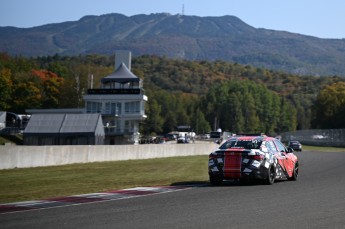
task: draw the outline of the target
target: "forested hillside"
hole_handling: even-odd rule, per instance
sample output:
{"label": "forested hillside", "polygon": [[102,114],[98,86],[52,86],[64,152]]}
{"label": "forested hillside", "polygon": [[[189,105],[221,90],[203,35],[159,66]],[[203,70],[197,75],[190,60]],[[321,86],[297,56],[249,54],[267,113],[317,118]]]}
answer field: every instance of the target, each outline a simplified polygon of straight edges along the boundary
{"label": "forested hillside", "polygon": [[[344,78],[334,76],[328,77],[321,77],[301,76],[222,61],[190,61],[171,59],[163,57],[145,55],[132,59],[132,72],[144,80],[144,90],[149,99],[146,108],[147,120],[143,123],[141,133],[148,134],[154,133],[159,134],[174,130],[177,125],[191,125],[196,132],[204,133],[217,127],[234,132],[264,132],[270,134],[275,134],[296,129],[323,128],[330,127],[332,123],[327,125],[319,120],[326,116],[329,120],[334,115],[338,116],[345,104],[342,104],[342,89],[334,90],[345,82]],[[67,108],[84,107],[82,96],[90,86],[89,76],[94,75],[94,88],[99,87],[99,80],[114,71],[114,56],[89,55],[83,56],[49,56],[34,58],[12,57],[2,52],[0,56],[0,110],[22,113],[27,109],[40,108]],[[335,97],[339,103],[332,113],[319,114],[326,109],[328,103],[324,99],[332,99],[333,91],[339,92]],[[341,120],[336,123],[338,128],[344,127]],[[322,105],[324,109],[316,109]]]}
{"label": "forested hillside", "polygon": [[131,50],[134,56],[151,55],[166,56],[170,58],[177,58],[185,60],[203,60],[212,61],[219,60],[228,61],[303,75],[310,75],[321,76],[334,75],[345,76],[345,39],[324,39],[287,32],[255,28],[247,24],[235,16],[209,17],[203,17],[183,15],[174,15],[163,13],[146,15],[142,14],[129,16],[114,13],[98,16],[86,16],[77,21],[49,24],[31,28],[0,27],[0,52],[6,52],[12,55],[21,55],[29,57],[53,55],[57,54],[74,56],[89,54],[111,55],[115,50]]}

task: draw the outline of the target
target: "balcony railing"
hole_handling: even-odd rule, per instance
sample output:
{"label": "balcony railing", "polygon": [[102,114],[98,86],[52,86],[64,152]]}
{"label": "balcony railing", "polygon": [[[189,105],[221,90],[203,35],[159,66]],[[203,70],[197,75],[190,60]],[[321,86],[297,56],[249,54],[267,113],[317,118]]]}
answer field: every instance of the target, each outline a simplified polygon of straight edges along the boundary
{"label": "balcony railing", "polygon": [[88,89],[88,94],[144,94],[144,93],[143,89],[138,88],[124,89],[115,89],[105,88],[103,89]]}
{"label": "balcony railing", "polygon": [[106,127],[105,125],[104,130],[106,135],[133,135],[131,134],[135,133],[135,128],[126,128],[123,130],[119,129],[121,128],[113,127]]}

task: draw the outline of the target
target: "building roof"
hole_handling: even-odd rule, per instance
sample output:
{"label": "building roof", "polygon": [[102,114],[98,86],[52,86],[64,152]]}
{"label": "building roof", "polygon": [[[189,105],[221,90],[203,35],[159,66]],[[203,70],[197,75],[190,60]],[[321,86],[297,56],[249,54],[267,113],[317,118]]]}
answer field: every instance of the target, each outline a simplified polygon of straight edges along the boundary
{"label": "building roof", "polygon": [[101,115],[99,114],[89,114],[75,115],[67,114],[65,117],[63,124],[61,127],[60,131],[61,133],[90,132],[95,132],[97,125]]}
{"label": "building roof", "polygon": [[24,131],[24,133],[59,133],[64,120],[65,114],[33,114],[30,119]]}
{"label": "building roof", "polygon": [[33,114],[63,114],[67,113],[72,114],[70,113],[78,114],[85,113],[85,108],[60,108],[58,109],[25,109],[26,113]]}
{"label": "building roof", "polygon": [[[42,133],[55,134],[60,133],[58,134],[79,133],[94,133],[101,121],[101,114],[96,113],[94,114],[33,114],[30,119],[28,124],[24,131],[24,134],[37,134]],[[103,124],[101,128],[103,130]]]}
{"label": "building roof", "polygon": [[133,82],[138,82],[141,80],[131,72],[123,62],[114,72],[107,76],[101,79],[101,83],[114,82],[122,83]]}

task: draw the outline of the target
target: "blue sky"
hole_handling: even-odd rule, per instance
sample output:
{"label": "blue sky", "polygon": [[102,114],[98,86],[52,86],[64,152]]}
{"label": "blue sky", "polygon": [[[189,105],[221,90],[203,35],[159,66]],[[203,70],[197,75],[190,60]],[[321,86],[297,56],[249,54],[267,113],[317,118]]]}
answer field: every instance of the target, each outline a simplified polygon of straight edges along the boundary
{"label": "blue sky", "polygon": [[120,13],[129,16],[140,14],[160,13],[164,12],[172,14],[182,14],[183,4],[184,6],[184,15],[209,16],[216,16],[231,15],[236,16],[253,27],[287,31],[324,38],[345,38],[345,0],[339,0],[241,0],[135,0],[38,0],[0,0],[0,26],[12,26],[24,28],[59,22],[79,20],[82,17],[88,15],[99,15],[111,13]]}

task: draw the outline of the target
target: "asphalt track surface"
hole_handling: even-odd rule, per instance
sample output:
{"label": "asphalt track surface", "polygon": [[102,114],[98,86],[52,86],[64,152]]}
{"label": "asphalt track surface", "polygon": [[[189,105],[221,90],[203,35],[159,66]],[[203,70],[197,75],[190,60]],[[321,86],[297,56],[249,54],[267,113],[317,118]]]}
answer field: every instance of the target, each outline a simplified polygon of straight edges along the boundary
{"label": "asphalt track surface", "polygon": [[[78,205],[19,212],[0,214],[0,228],[33,228],[37,229],[46,228],[161,228],[293,228],[345,228],[345,152],[315,152],[305,151],[297,154],[300,161],[300,174],[297,181],[279,181],[272,185],[253,184],[243,185],[231,181],[225,182],[222,186],[214,187],[207,184],[178,191],[145,196],[141,196],[137,198],[122,199]],[[186,182],[190,181],[186,176]]]}

